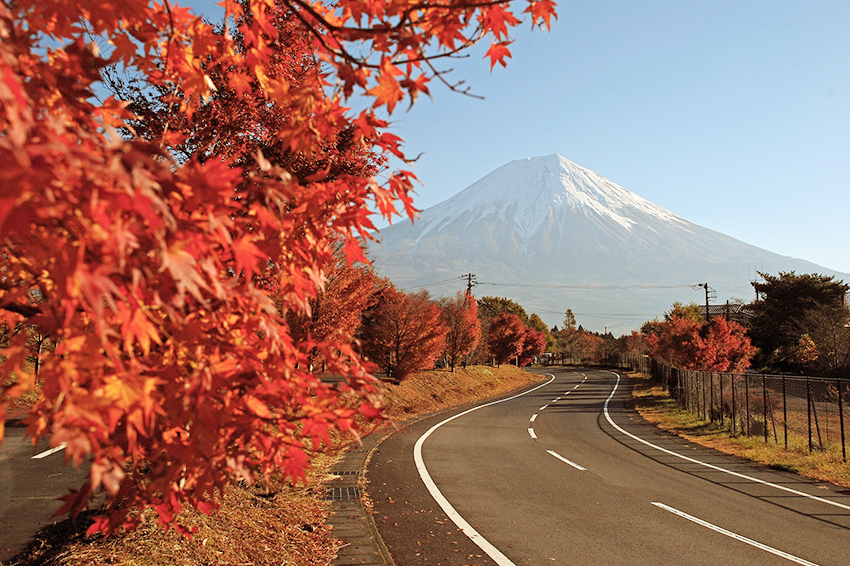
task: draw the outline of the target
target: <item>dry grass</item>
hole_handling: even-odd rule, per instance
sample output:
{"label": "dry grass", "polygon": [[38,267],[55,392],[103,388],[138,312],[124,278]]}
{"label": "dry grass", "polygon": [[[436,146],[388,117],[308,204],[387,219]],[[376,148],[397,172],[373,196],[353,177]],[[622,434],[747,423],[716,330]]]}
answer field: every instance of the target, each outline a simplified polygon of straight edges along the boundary
{"label": "dry grass", "polygon": [[784,448],[784,442],[781,438],[779,443],[765,443],[761,437],[750,437],[732,434],[730,430],[713,423],[701,420],[692,414],[680,408],[676,404],[661,387],[648,377],[630,374],[634,384],[633,401],[635,409],[649,422],[664,430],[695,443],[732,454],[782,470],[794,472],[807,477],[850,488],[850,464],[843,461],[839,451],[808,451],[808,440],[801,436],[789,433],[788,448]]}
{"label": "dry grass", "polygon": [[[15,566],[72,566],[105,565],[141,566],[168,565],[191,566],[269,566],[273,565],[328,566],[332,564],[342,543],[333,537],[327,524],[331,505],[323,499],[329,470],[340,457],[338,453],[353,443],[350,437],[336,439],[336,455],[319,455],[313,462],[306,485],[276,480],[268,485],[233,486],[224,493],[219,511],[209,516],[188,509],[177,517],[181,524],[199,529],[191,539],[172,531],[166,531],[157,524],[155,512],[148,510],[143,515],[145,521],[135,532],[116,535],[107,539],[84,537],[88,523],[82,519],[74,526],[67,521],[41,532],[26,554],[9,563]],[[398,385],[386,384],[384,399],[389,425],[412,417],[506,392],[541,379],[511,366],[496,368],[475,366],[465,369],[428,371],[415,374]]]}

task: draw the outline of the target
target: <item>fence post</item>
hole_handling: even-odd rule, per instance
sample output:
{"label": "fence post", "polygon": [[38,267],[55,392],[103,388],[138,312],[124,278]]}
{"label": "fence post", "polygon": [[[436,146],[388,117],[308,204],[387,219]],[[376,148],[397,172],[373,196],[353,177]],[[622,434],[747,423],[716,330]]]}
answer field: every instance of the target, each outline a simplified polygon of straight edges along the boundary
{"label": "fence post", "polygon": [[810,385],[808,376],[806,376],[806,388],[807,398],[808,420],[808,445],[810,454],[813,450],[812,439],[812,428],[811,424],[812,419],[811,404]]}
{"label": "fence post", "polygon": [[841,397],[841,378],[839,377],[835,379],[838,389],[838,421],[841,426],[841,456],[846,463],[847,460],[847,448],[844,442],[844,408]]}
{"label": "fence post", "polygon": [[746,413],[746,432],[748,439],[750,436],[750,417],[749,388],[749,378],[748,374],[745,374],[745,385],[746,391],[745,395]]}
{"label": "fence post", "polygon": [[788,435],[787,412],[787,406],[786,383],[786,377],[784,374],[782,378],[783,410],[784,439],[785,450],[787,450],[788,446]]}
{"label": "fence post", "polygon": [[711,422],[714,422],[714,374],[709,372],[708,377],[708,382],[711,389],[711,395],[709,398],[711,401],[711,407],[709,408],[708,417]]}
{"label": "fence post", "polygon": [[736,427],[737,414],[736,407],[736,403],[735,380],[735,375],[733,372],[730,376],[731,383],[732,423],[732,430],[733,436],[737,436]]}
{"label": "fence post", "polygon": [[719,402],[720,422],[722,428],[725,422],[724,416],[723,395],[723,374],[721,373],[718,375],[719,379]]}
{"label": "fence post", "polygon": [[763,394],[763,408],[764,430],[764,435],[765,443],[768,444],[768,434],[767,411],[767,403],[766,382],[766,378],[765,374],[762,374]]}

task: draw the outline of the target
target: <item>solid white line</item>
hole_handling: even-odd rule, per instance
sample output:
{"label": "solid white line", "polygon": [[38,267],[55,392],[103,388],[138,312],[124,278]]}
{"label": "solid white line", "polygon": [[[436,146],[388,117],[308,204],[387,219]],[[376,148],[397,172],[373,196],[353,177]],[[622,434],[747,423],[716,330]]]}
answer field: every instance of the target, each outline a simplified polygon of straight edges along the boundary
{"label": "solid white line", "polygon": [[613,374],[618,378],[611,393],[606,400],[603,407],[603,411],[607,420],[615,429],[629,437],[645,445],[677,458],[743,479],[775,488],[782,491],[817,501],[846,510],[850,510],[850,506],[834,501],[805,493],[801,491],[790,488],[740,473],[736,472],[671,451],[651,443],[635,435],[628,432],[616,424],[612,419],[607,408],[618,387],[620,380],[620,376],[614,372],[608,372]]}
{"label": "solid white line", "polygon": [[537,439],[537,437],[533,429],[534,428],[529,427],[528,430],[528,432],[532,439]]}
{"label": "solid white line", "polygon": [[536,419],[538,415],[536,412],[535,415],[534,413],[530,419],[530,422],[534,422]]}
{"label": "solid white line", "polygon": [[66,448],[66,443],[64,442],[59,445],[55,447],[38,454],[31,457],[31,459],[42,459],[46,457],[62,450]]}
{"label": "solid white line", "polygon": [[659,502],[650,502],[655,506],[724,535],[796,563],[807,566],[819,566],[814,563],[758,542],[695,517]]}
{"label": "solid white line", "polygon": [[566,458],[551,450],[547,450],[547,454],[548,453],[556,458],[573,467],[581,471],[587,471],[587,469]]}
{"label": "solid white line", "polygon": [[425,465],[422,455],[422,447],[426,439],[440,427],[451,421],[481,408],[505,402],[522,396],[537,390],[551,383],[556,378],[552,373],[549,381],[523,393],[504,399],[492,402],[472,408],[446,419],[432,427],[418,439],[414,447],[414,460],[418,471],[423,482],[432,496],[445,513],[468,538],[478,546],[499,566],[516,566],[511,560],[506,557],[495,547],[475,530],[454,508],[440,491],[431,477]]}

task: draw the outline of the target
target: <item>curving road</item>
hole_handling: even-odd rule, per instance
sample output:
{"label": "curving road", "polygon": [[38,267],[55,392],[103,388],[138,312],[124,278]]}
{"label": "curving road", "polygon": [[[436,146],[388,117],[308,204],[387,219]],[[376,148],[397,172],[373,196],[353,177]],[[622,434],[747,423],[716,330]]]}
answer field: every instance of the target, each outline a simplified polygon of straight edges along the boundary
{"label": "curving road", "polygon": [[510,398],[425,419],[404,428],[385,440],[372,456],[367,475],[377,525],[398,566],[425,564],[577,564],[684,565],[729,564],[768,565],[790,564],[843,565],[850,563],[850,496],[830,486],[769,469],[661,434],[623,407],[628,385],[617,373],[598,370],[553,370],[541,384]]}

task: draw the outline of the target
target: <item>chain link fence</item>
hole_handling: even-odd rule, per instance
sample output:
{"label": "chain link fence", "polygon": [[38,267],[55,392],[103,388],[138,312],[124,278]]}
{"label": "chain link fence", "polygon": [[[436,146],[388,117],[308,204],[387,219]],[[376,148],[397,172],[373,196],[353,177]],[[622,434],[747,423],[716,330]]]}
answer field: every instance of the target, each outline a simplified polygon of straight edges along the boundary
{"label": "chain link fence", "polygon": [[763,438],[764,442],[795,448],[807,447],[808,451],[836,452],[847,462],[848,410],[850,406],[850,379],[759,374],[753,373],[718,373],[678,369],[646,356],[627,355],[620,358],[620,365],[651,376],[665,387],[680,406],[700,418],[726,427],[735,435]]}

